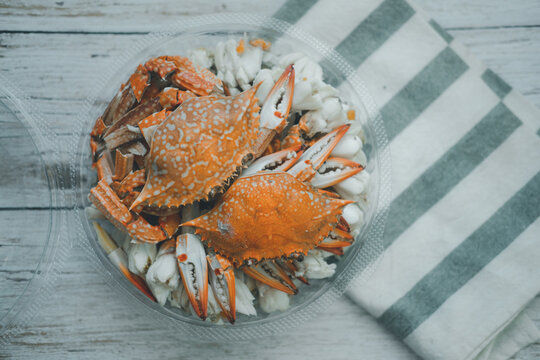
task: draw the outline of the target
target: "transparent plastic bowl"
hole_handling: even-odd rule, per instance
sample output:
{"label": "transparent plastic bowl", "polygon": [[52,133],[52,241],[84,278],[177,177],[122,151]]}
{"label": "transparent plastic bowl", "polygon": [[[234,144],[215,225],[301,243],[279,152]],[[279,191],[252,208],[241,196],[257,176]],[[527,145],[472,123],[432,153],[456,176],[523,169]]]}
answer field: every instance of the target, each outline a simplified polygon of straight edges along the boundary
{"label": "transparent plastic bowl", "polygon": [[[11,338],[23,330],[52,292],[68,250],[68,235],[65,229],[67,215],[65,185],[61,154],[66,153],[66,148],[56,141],[56,136],[32,100],[6,77],[0,73],[0,123],[2,127],[2,133],[0,137],[0,173],[2,177],[0,181],[0,207],[4,224],[0,237],[0,349],[9,342]],[[28,226],[29,222],[33,222],[33,226]]]}
{"label": "transparent plastic bowl", "polygon": [[[80,224],[78,231],[82,246],[93,260],[98,270],[104,274],[109,283],[136,307],[136,313],[147,315],[155,320],[157,327],[167,325],[184,335],[218,339],[243,339],[280,332],[312,317],[320,310],[328,306],[347,289],[352,280],[358,277],[365,280],[373,270],[382,252],[382,237],[390,196],[390,165],[385,130],[373,101],[352,68],[342,57],[329,47],[298,28],[276,19],[249,14],[223,14],[197,17],[168,27],[164,32],[152,33],[140,40],[118,59],[109,74],[104,74],[93,97],[89,98],[87,106],[79,120],[81,132],[77,156],[72,163],[75,179],[80,186],[78,213]],[[365,215],[365,222],[354,244],[338,262],[335,275],[328,279],[310,281],[311,286],[301,286],[298,294],[292,297],[290,307],[287,311],[268,314],[259,311],[257,317],[250,317],[239,314],[236,324],[216,324],[198,319],[175,308],[161,306],[151,301],[135,288],[114,266],[100,247],[92,227],[83,210],[89,204],[87,198],[90,188],[95,185],[96,177],[90,163],[89,134],[96,119],[101,115],[121,84],[126,81],[139,63],[144,63],[148,58],[160,55],[186,55],[188,50],[203,47],[213,48],[217,43],[231,38],[238,39],[246,34],[251,38],[264,38],[272,41],[272,51],[283,54],[300,51],[320,61],[326,81],[339,87],[342,97],[357,108],[357,118],[362,124],[366,139],[364,150],[368,158],[366,170],[371,173],[368,198],[369,206]]]}

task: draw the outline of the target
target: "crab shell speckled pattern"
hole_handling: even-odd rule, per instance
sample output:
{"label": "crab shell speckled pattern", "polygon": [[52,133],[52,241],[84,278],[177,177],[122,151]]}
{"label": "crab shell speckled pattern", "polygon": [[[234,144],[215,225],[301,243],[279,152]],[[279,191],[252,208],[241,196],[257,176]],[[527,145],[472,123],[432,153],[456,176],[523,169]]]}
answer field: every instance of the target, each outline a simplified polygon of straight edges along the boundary
{"label": "crab shell speckled pattern", "polygon": [[233,97],[211,96],[192,98],[186,101],[169,116],[156,130],[153,137],[148,165],[148,177],[144,188],[132,206],[132,208],[140,204],[155,207],[177,207],[208,199],[211,192],[221,189],[234,175],[252,153],[252,149],[258,136],[259,116],[259,108],[255,94],[257,90],[257,86]]}
{"label": "crab shell speckled pattern", "polygon": [[332,198],[325,195],[286,172],[262,172],[236,180],[216,206],[206,214],[183,224],[185,226],[193,226],[204,241],[219,254],[228,258],[237,266],[248,260],[259,261],[263,259],[273,259],[300,253],[304,254],[318,245],[338,224],[342,208],[353,201]]}

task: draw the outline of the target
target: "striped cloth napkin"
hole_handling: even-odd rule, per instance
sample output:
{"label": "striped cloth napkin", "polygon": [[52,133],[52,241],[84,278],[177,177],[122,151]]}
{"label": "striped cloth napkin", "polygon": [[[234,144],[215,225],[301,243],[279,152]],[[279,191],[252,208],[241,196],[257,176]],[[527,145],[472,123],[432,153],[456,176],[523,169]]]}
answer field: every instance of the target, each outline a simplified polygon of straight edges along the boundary
{"label": "striped cloth napkin", "polygon": [[506,359],[523,347],[540,338],[540,333],[523,309],[540,291],[540,112],[492,71],[488,69],[416,6],[404,0],[309,0],[297,1],[289,0],[276,12],[275,17],[297,25],[333,46],[355,67],[378,104],[389,136],[393,170],[393,200],[384,237],[385,253],[369,282],[352,287],[348,296],[373,315],[392,333],[425,359]]}

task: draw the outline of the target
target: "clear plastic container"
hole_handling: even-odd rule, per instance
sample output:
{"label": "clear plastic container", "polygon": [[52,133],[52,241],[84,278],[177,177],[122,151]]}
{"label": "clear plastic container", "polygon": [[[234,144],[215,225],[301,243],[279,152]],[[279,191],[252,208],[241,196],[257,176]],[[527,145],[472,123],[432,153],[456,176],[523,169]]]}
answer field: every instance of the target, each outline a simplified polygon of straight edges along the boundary
{"label": "clear plastic container", "polygon": [[55,135],[27,96],[0,73],[0,122],[2,129],[0,140],[0,210],[2,214],[2,232],[0,240],[0,346],[9,342],[10,338],[22,329],[39,309],[43,302],[51,292],[68,249],[66,218],[65,195],[60,156],[65,149],[56,144]]}
{"label": "clear plastic container", "polygon": [[[80,226],[76,229],[79,243],[96,264],[96,269],[104,274],[107,280],[118,292],[120,296],[130,299],[135,313],[147,315],[155,320],[156,326],[168,326],[185,336],[194,336],[215,339],[243,339],[280,332],[312,317],[320,310],[331,305],[334,300],[344,292],[354,278],[367,279],[383,251],[382,236],[390,198],[390,164],[385,130],[376,106],[352,68],[335,51],[298,28],[276,19],[248,14],[220,14],[193,18],[170,27],[163,32],[153,33],[143,38],[117,61],[110,73],[103,75],[93,96],[89,98],[86,109],[79,120],[81,135],[77,151],[78,156],[72,164],[75,180],[80,186],[78,219]],[[366,137],[365,151],[368,157],[367,169],[371,175],[370,191],[368,195],[369,207],[365,215],[365,223],[353,246],[339,262],[334,276],[328,279],[310,281],[312,285],[300,287],[299,293],[292,298],[291,305],[287,311],[265,314],[261,312],[255,317],[239,316],[236,323],[220,325],[198,319],[175,308],[163,307],[151,301],[135,288],[114,266],[100,247],[90,222],[82,209],[89,204],[87,196],[91,187],[95,185],[96,175],[90,164],[89,134],[96,119],[101,115],[121,84],[126,81],[139,63],[143,63],[150,57],[167,54],[172,55],[186,55],[188,50],[203,47],[214,47],[217,43],[231,38],[238,39],[246,34],[251,38],[262,38],[272,40],[272,52],[285,54],[295,51],[300,51],[315,59],[319,59],[327,82],[339,85],[341,96],[359,110],[357,117],[362,124]]]}

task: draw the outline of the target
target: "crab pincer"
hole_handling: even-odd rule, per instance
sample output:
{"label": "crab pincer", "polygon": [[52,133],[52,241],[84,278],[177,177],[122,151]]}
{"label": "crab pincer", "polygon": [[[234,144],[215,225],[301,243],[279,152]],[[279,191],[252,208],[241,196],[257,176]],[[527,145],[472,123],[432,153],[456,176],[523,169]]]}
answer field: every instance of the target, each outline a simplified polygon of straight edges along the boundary
{"label": "crab pincer", "polygon": [[176,245],[176,255],[179,269],[183,284],[193,309],[197,315],[203,320],[207,318],[208,295],[208,272],[206,254],[203,246],[197,235],[187,233],[178,235]]}
{"label": "crab pincer", "polygon": [[242,172],[242,176],[245,176],[257,173],[258,172],[266,170],[281,171],[287,171],[291,167],[292,167],[302,153],[302,151],[300,151],[301,145],[297,145],[280,151],[275,152],[260,158],[255,161],[246,169]]}
{"label": "crab pincer", "polygon": [[274,85],[267,96],[262,106],[260,114],[260,118],[259,135],[254,149],[255,157],[260,156],[266,149],[274,137],[284,129],[287,124],[287,120],[292,104],[294,93],[294,84],[295,74],[293,65],[289,65]]}
{"label": "crab pincer", "polygon": [[353,176],[363,170],[363,167],[359,164],[351,160],[342,158],[333,157],[326,160],[314,175],[311,181],[312,186],[319,188],[326,188],[334,185],[349,177]]}
{"label": "crab pincer", "polygon": [[341,139],[351,126],[347,124],[339,127],[321,138],[305,151],[292,168],[288,172],[294,175],[300,180],[305,181],[312,179],[315,175],[317,171],[324,163],[332,151],[337,145]]}
{"label": "crab pincer", "polygon": [[209,275],[209,280],[215,299],[219,305],[223,313],[230,323],[234,324],[236,317],[236,305],[235,282],[235,278],[233,266],[227,259],[217,254],[207,255],[208,264],[210,268]]}

